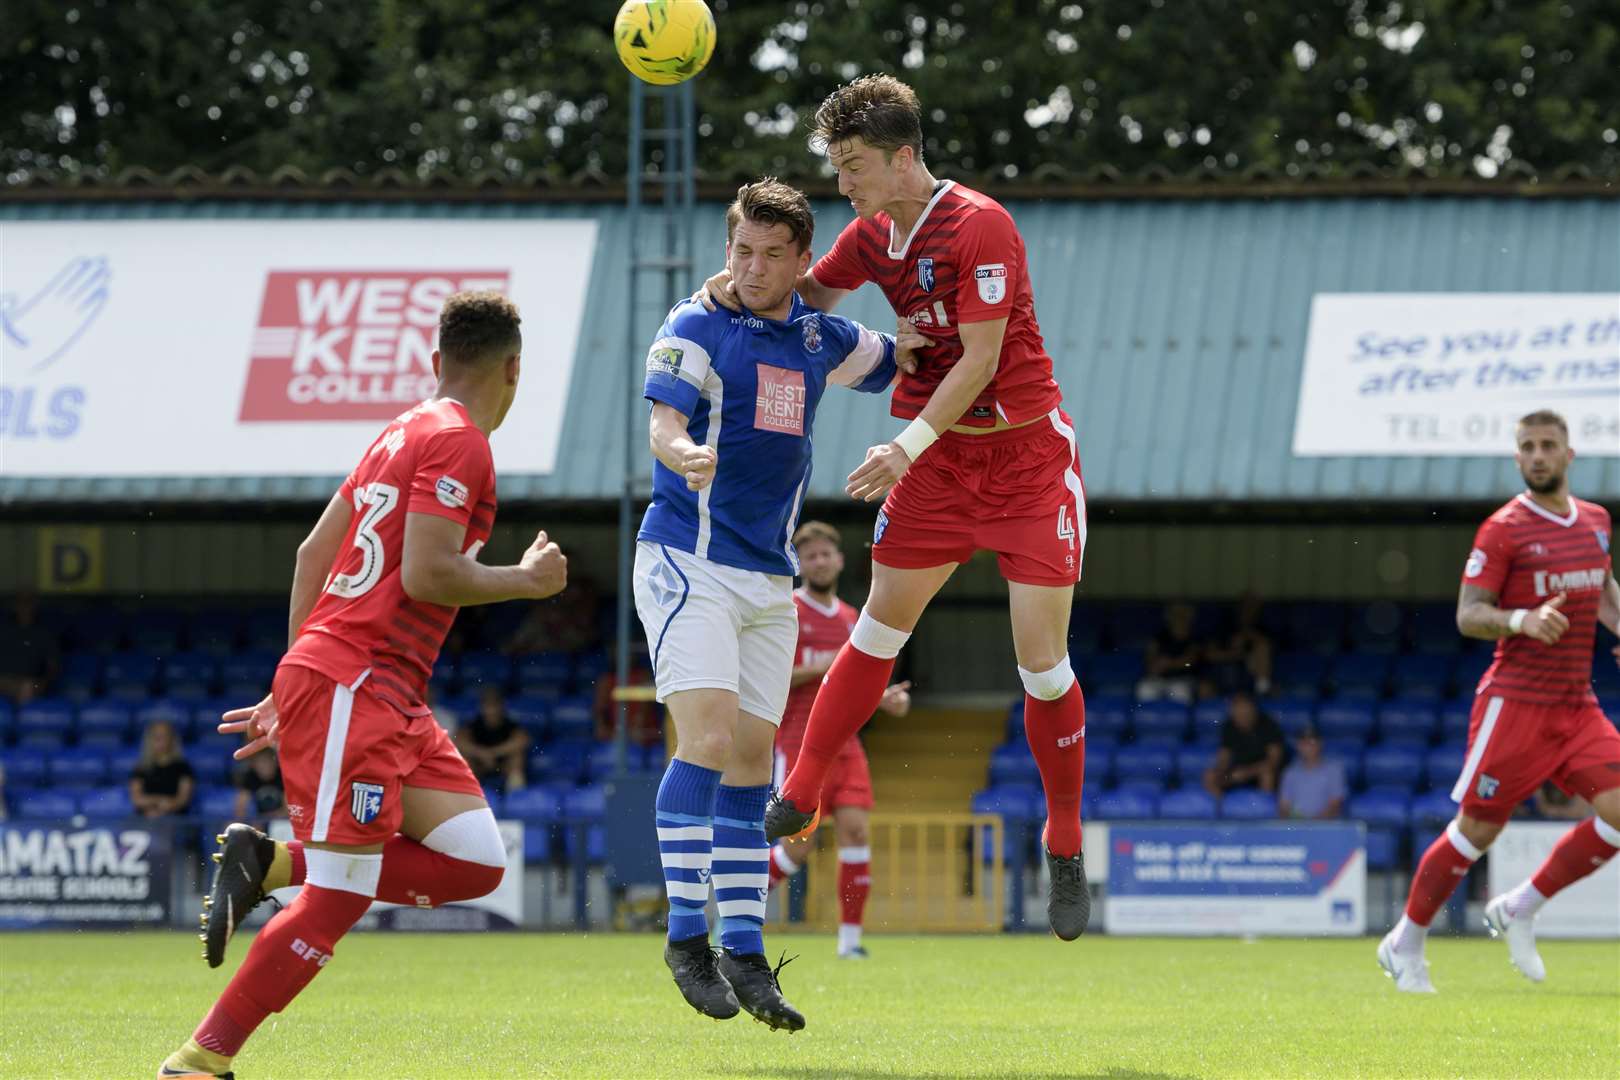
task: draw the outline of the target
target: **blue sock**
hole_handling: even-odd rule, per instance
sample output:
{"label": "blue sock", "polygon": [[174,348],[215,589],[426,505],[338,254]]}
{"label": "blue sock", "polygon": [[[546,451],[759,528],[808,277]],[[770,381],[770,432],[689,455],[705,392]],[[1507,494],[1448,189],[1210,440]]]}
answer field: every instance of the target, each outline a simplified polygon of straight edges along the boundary
{"label": "blue sock", "polygon": [[710,875],[717,793],[722,773],[673,758],[665,772],[655,802],[655,821],[669,905],[668,940],[676,941],[708,933],[705,909],[710,889]]}
{"label": "blue sock", "polygon": [[764,953],[763,932],[768,886],[768,863],[770,850],[762,825],[770,786],[736,787],[721,785],[718,790],[714,821],[713,878],[721,923],[721,944],[727,951],[739,955]]}

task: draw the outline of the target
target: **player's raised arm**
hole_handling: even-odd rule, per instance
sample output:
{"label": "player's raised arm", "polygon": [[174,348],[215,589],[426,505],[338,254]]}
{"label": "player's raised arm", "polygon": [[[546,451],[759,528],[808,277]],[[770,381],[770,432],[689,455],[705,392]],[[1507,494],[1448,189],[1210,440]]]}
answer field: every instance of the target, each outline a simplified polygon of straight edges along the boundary
{"label": "player's raised arm", "polygon": [[502,602],[515,599],[544,599],[561,591],[566,585],[567,559],[542,530],[516,565],[488,567],[477,562],[474,552],[462,550],[467,526],[450,518],[428,513],[410,512],[406,518],[400,580],[406,594],[413,600],[453,607]]}
{"label": "player's raised arm", "polygon": [[673,406],[656,401],[652,406],[649,430],[650,446],[655,457],[668,468],[684,479],[689,490],[697,492],[712,482],[717,466],[717,451],[712,447],[696,444],[688,433],[688,417]]}
{"label": "player's raised arm", "polygon": [[297,549],[289,609],[289,649],[318,599],[335,561],[352,520],[353,512],[351,490],[347,482],[332,498],[314,527]]}

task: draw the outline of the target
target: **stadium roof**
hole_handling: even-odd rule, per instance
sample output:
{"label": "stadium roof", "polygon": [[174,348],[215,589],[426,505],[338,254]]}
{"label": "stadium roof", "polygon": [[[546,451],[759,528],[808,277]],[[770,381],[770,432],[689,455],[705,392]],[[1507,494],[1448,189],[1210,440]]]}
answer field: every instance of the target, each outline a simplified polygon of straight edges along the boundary
{"label": "stadium roof", "polygon": [[[1620,292],[1620,199],[1592,195],[1549,198],[1457,196],[1261,199],[1251,195],[1226,199],[1005,200],[1026,236],[1041,326],[1079,432],[1088,496],[1094,501],[1407,501],[1492,500],[1517,489],[1519,481],[1510,458],[1300,458],[1290,454],[1310,301],[1317,292]],[[600,228],[556,473],[501,476],[501,499],[599,500],[618,497],[622,474],[627,319],[653,333],[671,296],[630,313],[624,297],[632,244],[623,207],[600,202],[389,199],[66,199],[0,201],[0,225],[9,220],[437,218],[597,219]],[[0,475],[0,502],[288,501],[326,499],[338,478],[22,479]],[[812,497],[841,498],[843,478],[868,445],[896,429],[881,400],[839,393],[825,403],[818,423]],[[1620,500],[1620,458],[1578,457],[1571,479],[1579,494],[1603,500]],[[720,203],[700,203],[696,250],[719,263],[724,240]],[[868,287],[839,311],[885,329],[894,319],[880,294]],[[817,204],[824,247],[833,228],[848,219],[847,205],[823,200]]]}

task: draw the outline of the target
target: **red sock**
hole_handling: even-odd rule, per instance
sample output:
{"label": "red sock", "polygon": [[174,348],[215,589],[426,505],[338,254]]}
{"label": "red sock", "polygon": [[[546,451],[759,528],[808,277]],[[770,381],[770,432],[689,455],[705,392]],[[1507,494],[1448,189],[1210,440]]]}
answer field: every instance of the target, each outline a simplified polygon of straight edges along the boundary
{"label": "red sock", "polygon": [[774,889],[777,885],[791,877],[798,869],[798,864],[793,864],[792,869],[782,866],[783,861],[792,862],[780,843],[771,848],[768,863],[768,890]]}
{"label": "red sock", "polygon": [[870,862],[870,848],[865,848],[840,849],[838,886],[841,908],[840,922],[844,925],[862,925],[865,907],[871,891]]}
{"label": "red sock", "polygon": [[303,841],[291,840],[287,842],[291,865],[291,875],[290,886],[301,886],[305,881],[307,870]]}
{"label": "red sock", "polygon": [[1456,842],[1469,843],[1457,833],[1455,822],[1432,843],[1423,856],[1413,877],[1405,913],[1412,922],[1425,927],[1429,926],[1438,910],[1444,905],[1480,854],[1476,849],[1465,853]]}
{"label": "red sock", "polygon": [[1596,871],[1617,853],[1617,848],[1598,833],[1595,818],[1589,818],[1564,834],[1531,879],[1532,886],[1544,897],[1550,897],[1576,881]]}
{"label": "red sock", "polygon": [[202,1047],[225,1056],[235,1056],[244,1042],[269,1014],[282,1011],[330,960],[336,943],[370,907],[371,898],[360,894],[306,884],[290,906],[275,916],[255,938],[242,964],[215,1005],[193,1036]]}
{"label": "red sock", "polygon": [[889,682],[895,662],[894,657],[880,658],[862,651],[851,642],[844,645],[833,662],[814,700],[796,764],[782,785],[780,795],[805,812],[817,806],[828,770],[848,740],[855,735],[875,711]]}
{"label": "red sock", "polygon": [[396,834],[385,843],[376,899],[384,902],[425,907],[437,907],[446,903],[468,900],[487,895],[500,885],[506,868],[458,859],[431,849],[401,834]]}
{"label": "red sock", "polygon": [[1062,857],[1073,856],[1081,850],[1082,836],[1080,809],[1084,775],[1085,745],[1085,707],[1082,690],[1076,681],[1061,698],[1042,700],[1026,693],[1024,723],[1026,738],[1037,762],[1046,796],[1048,815],[1044,842],[1052,854]]}

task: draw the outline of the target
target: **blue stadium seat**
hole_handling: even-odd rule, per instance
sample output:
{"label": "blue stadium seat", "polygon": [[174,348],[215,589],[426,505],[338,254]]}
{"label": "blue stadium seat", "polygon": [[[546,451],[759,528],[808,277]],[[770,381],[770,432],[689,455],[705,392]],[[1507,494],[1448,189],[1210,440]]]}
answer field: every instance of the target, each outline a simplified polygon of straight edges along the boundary
{"label": "blue stadium seat", "polygon": [[103,654],[119,651],[123,644],[123,619],[116,610],[99,609],[95,618],[77,618],[70,625],[70,636],[75,650]]}
{"label": "blue stadium seat", "polygon": [[1400,862],[1399,855],[1401,830],[1395,828],[1368,826],[1365,831],[1365,847],[1367,866],[1370,871],[1389,871],[1397,868]]}
{"label": "blue stadium seat", "polygon": [[109,782],[117,781],[123,782],[128,780],[138,761],[140,753],[139,749],[135,747],[126,747],[107,754]]}
{"label": "blue stadium seat", "polygon": [[1218,729],[1228,714],[1229,708],[1229,698],[1208,698],[1197,701],[1192,708],[1192,723],[1195,734],[1200,729]]}
{"label": "blue stadium seat", "polygon": [[1380,746],[1368,751],[1363,758],[1364,781],[1368,788],[1389,789],[1408,792],[1417,787],[1424,770],[1424,761],[1420,753],[1401,749],[1394,749]]}
{"label": "blue stadium seat", "polygon": [[41,751],[54,752],[67,746],[68,740],[65,732],[54,730],[35,730],[22,732],[17,739],[16,744],[17,748]]}
{"label": "blue stadium seat", "polygon": [[[224,684],[242,687],[253,686],[258,687],[260,696],[270,688],[279,659],[280,653],[257,650],[234,655],[223,660],[219,667],[219,679]],[[283,623],[282,634],[284,640],[286,631]]]}
{"label": "blue stadium seat", "polygon": [[88,750],[94,750],[98,753],[103,755],[114,750],[123,748],[126,744],[126,740],[122,737],[109,732],[90,732],[81,734],[76,741],[77,748]]}
{"label": "blue stadium seat", "polygon": [[216,823],[229,822],[234,818],[237,798],[237,792],[234,788],[223,786],[203,786],[199,784],[189,811],[211,825]]}
{"label": "blue stadium seat", "polygon": [[134,811],[128,795],[127,784],[104,786],[87,791],[79,800],[79,811],[88,818],[105,820],[112,819],[119,819],[132,816]]}
{"label": "blue stadium seat", "polygon": [[1141,679],[1143,672],[1143,656],[1138,652],[1111,652],[1097,654],[1089,658],[1085,666],[1087,687],[1098,696],[1117,696],[1128,697],[1134,693],[1136,683]]}
{"label": "blue stadium seat", "polygon": [[1013,784],[1039,784],[1039,770],[1027,743],[1019,742],[1000,745],[991,752],[988,776],[990,787]]}
{"label": "blue stadium seat", "polygon": [[1107,786],[1112,775],[1113,758],[1116,750],[1112,748],[1092,746],[1088,740],[1084,769],[1084,784],[1087,789],[1100,789]]}
{"label": "blue stadium seat", "polygon": [[523,836],[523,857],[526,864],[537,864],[549,862],[554,856],[554,826],[525,820]]}
{"label": "blue stadium seat", "polygon": [[1091,655],[1101,650],[1103,633],[1101,621],[1090,610],[1083,610],[1077,606],[1071,615],[1068,648],[1071,658]]}
{"label": "blue stadium seat", "polygon": [[1355,739],[1364,742],[1369,741],[1374,729],[1375,715],[1371,703],[1350,700],[1346,701],[1334,700],[1323,704],[1317,713],[1316,724],[1324,740],[1342,740]]}
{"label": "blue stadium seat", "polygon": [[1173,701],[1154,701],[1137,704],[1132,714],[1132,722],[1138,740],[1154,737],[1166,737],[1173,742],[1181,742],[1187,733],[1190,716],[1188,707]]}
{"label": "blue stadium seat", "polygon": [[78,731],[81,745],[86,745],[86,737],[94,735],[112,736],[118,744],[128,739],[133,729],[133,713],[129,706],[118,702],[102,700],[89,703],[81,707],[78,714]]}
{"label": "blue stadium seat", "polygon": [[1128,730],[1129,722],[1130,699],[1125,696],[1105,694],[1098,694],[1087,699],[1086,718],[1087,737],[1100,736],[1105,738],[1122,739]]}
{"label": "blue stadium seat", "polygon": [[1365,749],[1365,741],[1357,739],[1323,739],[1323,757],[1338,761],[1344,769],[1346,782],[1352,789],[1360,786],[1362,770],[1362,759]]}
{"label": "blue stadium seat", "polygon": [[1417,652],[1428,655],[1454,657],[1462,650],[1463,641],[1457,628],[1455,605],[1448,604],[1426,604],[1418,606],[1412,615],[1411,634],[1414,647]]}
{"label": "blue stadium seat", "polygon": [[544,697],[528,694],[522,694],[508,699],[506,703],[506,710],[511,719],[526,730],[537,741],[544,741],[549,730],[552,702]]}
{"label": "blue stadium seat", "polygon": [[590,697],[574,696],[559,701],[553,708],[551,714],[551,729],[557,737],[565,739],[590,739],[594,731],[593,701]]}
{"label": "blue stadium seat", "polygon": [[132,650],[160,656],[165,656],[179,650],[186,620],[178,612],[160,610],[144,609],[131,616],[126,625],[126,636]]}
{"label": "blue stadium seat", "polygon": [[1115,602],[1108,614],[1108,636],[1116,650],[1140,654],[1164,625],[1164,608],[1155,602]]}
{"label": "blue stadium seat", "polygon": [[72,652],[64,656],[54,686],[57,693],[73,700],[87,700],[99,693],[102,658],[99,654],[84,652]]}
{"label": "blue stadium seat", "polygon": [[[587,762],[588,774],[592,781],[604,780],[616,775],[618,767],[618,750],[614,742],[598,742],[592,750]],[[639,747],[625,746],[625,771],[630,772],[638,771],[640,758]]]}
{"label": "blue stadium seat", "polygon": [[1250,788],[1227,792],[1221,799],[1220,809],[1222,818],[1237,820],[1258,820],[1275,818],[1277,814],[1277,804],[1275,795]]}
{"label": "blue stadium seat", "polygon": [[[605,830],[600,823],[606,817],[605,791],[599,784],[575,788],[563,799],[563,813],[567,819],[589,822],[586,832],[586,861],[592,863],[598,863],[606,859]],[[568,827],[565,831],[565,848],[570,859],[577,857],[578,829]]]}
{"label": "blue stadium seat", "polygon": [[1413,799],[1410,805],[1410,820],[1415,825],[1421,824],[1427,826],[1438,824],[1442,825],[1456,816],[1459,805],[1450,799],[1449,789],[1436,789],[1424,793]]}
{"label": "blue stadium seat", "polygon": [[1347,637],[1351,650],[1358,653],[1392,656],[1399,651],[1402,643],[1404,617],[1398,606],[1388,601],[1378,601],[1352,610],[1347,625]]}
{"label": "blue stadium seat", "polygon": [[1466,742],[1474,701],[1474,697],[1470,696],[1445,702],[1439,707],[1439,737],[1445,742]]}
{"label": "blue stadium seat", "polygon": [[1409,816],[1410,799],[1406,794],[1385,790],[1367,792],[1351,797],[1346,806],[1346,816],[1353,820],[1360,820],[1370,826],[1401,828],[1406,826]]}
{"label": "blue stadium seat", "polygon": [[194,746],[185,748],[185,757],[193,771],[195,783],[200,787],[220,787],[230,785],[233,774],[241,766],[227,754]]}
{"label": "blue stadium seat", "polygon": [[1326,655],[1336,652],[1342,644],[1346,619],[1346,609],[1344,605],[1332,602],[1298,602],[1280,606],[1289,649]]}
{"label": "blue stadium seat", "polygon": [[278,609],[262,609],[248,613],[241,621],[238,639],[243,649],[249,652],[265,652],[278,654],[286,648],[288,633],[288,614],[285,606]]}
{"label": "blue stadium seat", "polygon": [[1169,785],[1164,779],[1153,777],[1135,777],[1121,780],[1117,779],[1112,791],[1117,794],[1137,794],[1151,797],[1155,799],[1162,795]]}
{"label": "blue stadium seat", "polygon": [[1404,699],[1437,702],[1446,697],[1455,664],[1455,657],[1447,655],[1415,654],[1396,657],[1393,662],[1390,680],[1391,689],[1396,696]]}
{"label": "blue stadium seat", "polygon": [[217,658],[203,652],[192,651],[171,655],[166,659],[163,669],[163,682],[165,695],[191,700],[207,697],[213,693],[217,681],[219,662]]}
{"label": "blue stadium seat", "polygon": [[1425,783],[1429,788],[1449,790],[1460,774],[1466,758],[1466,745],[1462,743],[1446,743],[1429,751],[1425,758]]}
{"label": "blue stadium seat", "polygon": [[575,682],[582,688],[594,684],[599,677],[611,673],[614,669],[613,663],[605,648],[582,649],[573,656],[574,674]]}
{"label": "blue stadium seat", "polygon": [[550,762],[550,775],[556,779],[565,779],[576,782],[584,777],[592,743],[576,740],[564,740],[551,742],[546,749],[546,755]]}
{"label": "blue stadium seat", "polygon": [[502,793],[494,782],[486,782],[483,786],[483,797],[494,815],[499,818],[504,816],[504,799]]}
{"label": "blue stadium seat", "polygon": [[1463,654],[1458,660],[1453,674],[1452,695],[1457,698],[1472,697],[1480,680],[1493,661],[1493,650],[1488,647],[1475,647]]}
{"label": "blue stadium seat", "polygon": [[[39,698],[18,708],[16,722],[20,741],[29,741],[31,736],[38,735],[56,736],[63,745],[74,732],[76,711],[73,704],[60,698]],[[30,746],[39,744],[30,740]]]}
{"label": "blue stadium seat", "polygon": [[1330,675],[1330,680],[1338,697],[1349,699],[1376,699],[1382,696],[1387,680],[1391,659],[1388,655],[1365,653],[1349,653],[1339,656],[1333,663]]}
{"label": "blue stadium seat", "polygon": [[[236,651],[241,629],[241,618],[237,612],[230,610],[217,610],[198,613],[189,621],[188,642],[190,651],[217,658],[228,655]],[[286,623],[284,614],[281,629],[281,641],[285,645]]]}
{"label": "blue stadium seat", "polygon": [[1039,814],[1044,816],[1044,802],[1038,788],[1027,785],[1010,784],[993,786],[975,793],[971,798],[972,813],[997,814],[1008,820],[1031,820]]}
{"label": "blue stadium seat", "polygon": [[47,783],[49,754],[43,751],[19,748],[9,750],[0,756],[0,764],[4,765],[6,784],[13,792],[24,788],[43,787]]}
{"label": "blue stadium seat", "polygon": [[1018,698],[1008,708],[1005,727],[1005,741],[1010,742],[1025,739],[1024,728],[1025,704],[1024,699]]}
{"label": "blue stadium seat", "polygon": [[1260,709],[1273,717],[1285,733],[1292,737],[1298,734],[1311,724],[1315,716],[1317,707],[1314,699],[1291,697],[1280,697],[1259,702]]}
{"label": "blue stadium seat", "polygon": [[574,677],[573,657],[563,652],[550,652],[521,656],[516,662],[516,679],[520,690],[533,686],[554,686],[566,689]]}
{"label": "blue stadium seat", "polygon": [[476,693],[487,687],[493,687],[505,693],[511,683],[513,666],[510,658],[496,653],[475,652],[462,654],[458,663],[457,670],[465,692]]}
{"label": "blue stadium seat", "polygon": [[1417,742],[1426,744],[1432,741],[1439,726],[1439,714],[1436,705],[1430,701],[1402,699],[1385,703],[1378,709],[1378,729],[1381,740],[1397,740]]}
{"label": "blue stadium seat", "polygon": [[1176,757],[1175,772],[1179,783],[1185,786],[1196,786],[1202,782],[1203,773],[1213,762],[1216,755],[1216,749],[1205,747],[1188,747],[1177,752]]}
{"label": "blue stadium seat", "polygon": [[16,797],[14,804],[16,817],[21,819],[42,818],[70,818],[77,813],[77,803],[73,796],[61,792],[45,790],[35,790],[22,793]]}
{"label": "blue stadium seat", "polygon": [[509,793],[506,797],[503,809],[507,816],[521,818],[527,822],[537,822],[549,824],[556,821],[561,814],[562,806],[561,798],[555,789],[547,786],[534,785]]}
{"label": "blue stadium seat", "polygon": [[1215,799],[1200,787],[1185,786],[1177,790],[1164,795],[1159,800],[1158,815],[1161,819],[1209,821],[1217,817],[1217,804]]}
{"label": "blue stadium seat", "polygon": [[1096,816],[1109,821],[1150,819],[1156,816],[1157,808],[1157,800],[1153,796],[1139,792],[1114,790],[1103,793],[1098,798],[1095,811]]}
{"label": "blue stadium seat", "polygon": [[1322,654],[1307,652],[1291,652],[1278,655],[1273,663],[1273,687],[1279,694],[1289,697],[1314,700],[1320,696],[1328,669],[1328,658]]}
{"label": "blue stadium seat", "polygon": [[1175,754],[1170,750],[1151,747],[1127,746],[1120,749],[1114,756],[1113,766],[1116,785],[1123,786],[1126,782],[1146,780],[1154,782],[1162,788],[1168,783],[1175,770]]}

